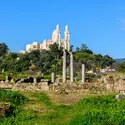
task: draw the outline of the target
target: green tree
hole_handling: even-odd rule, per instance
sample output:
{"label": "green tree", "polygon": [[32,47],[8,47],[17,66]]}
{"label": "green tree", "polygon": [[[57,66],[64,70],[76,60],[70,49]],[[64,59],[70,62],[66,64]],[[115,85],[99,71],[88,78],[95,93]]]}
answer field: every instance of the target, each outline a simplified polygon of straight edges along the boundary
{"label": "green tree", "polygon": [[80,48],[78,46],[76,49],[76,52],[79,52],[80,50]]}
{"label": "green tree", "polygon": [[83,43],[81,46],[80,51],[85,53],[92,54],[94,53],[89,49],[87,45]]}
{"label": "green tree", "polygon": [[107,66],[111,66],[114,62],[116,62],[113,58],[108,55],[104,55],[106,56],[103,56],[103,65]]}
{"label": "green tree", "polygon": [[8,52],[9,51],[8,46],[4,43],[0,43],[0,57],[4,57]]}
{"label": "green tree", "polygon": [[88,49],[87,45],[83,43],[81,46],[80,51],[83,52]]}
{"label": "green tree", "polygon": [[71,53],[73,51],[73,47],[75,46],[71,45],[70,48]]}
{"label": "green tree", "polygon": [[125,73],[125,62],[121,63],[119,63],[118,70],[120,72]]}

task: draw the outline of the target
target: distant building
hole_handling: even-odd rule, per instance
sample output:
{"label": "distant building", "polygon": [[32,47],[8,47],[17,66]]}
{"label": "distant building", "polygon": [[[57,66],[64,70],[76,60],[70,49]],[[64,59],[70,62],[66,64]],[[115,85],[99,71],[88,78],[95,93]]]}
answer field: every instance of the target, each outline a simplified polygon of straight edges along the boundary
{"label": "distant building", "polygon": [[31,44],[26,45],[26,51],[29,52],[33,50],[39,50],[40,48],[40,44],[38,42],[34,42]]}
{"label": "distant building", "polygon": [[54,30],[52,34],[52,38],[49,40],[43,40],[43,43],[41,44],[37,43],[39,42],[34,42],[31,44],[26,45],[26,51],[29,52],[33,50],[42,50],[43,49],[48,50],[50,45],[54,44],[55,43],[56,43],[60,46],[58,47],[63,47],[64,48],[68,51],[70,51],[70,34],[69,30],[68,25],[66,25],[64,33],[64,37],[65,38],[61,39],[61,34],[60,27],[61,26],[57,25],[55,30]]}
{"label": "distant building", "polygon": [[26,51],[22,50],[21,49],[20,54],[25,54]]}

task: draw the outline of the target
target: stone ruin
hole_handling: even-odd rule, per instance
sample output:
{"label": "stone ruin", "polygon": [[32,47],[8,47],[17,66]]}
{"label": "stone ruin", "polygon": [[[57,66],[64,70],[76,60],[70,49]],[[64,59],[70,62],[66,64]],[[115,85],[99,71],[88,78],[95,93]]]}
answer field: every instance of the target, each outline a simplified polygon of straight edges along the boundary
{"label": "stone ruin", "polygon": [[0,84],[0,88],[10,89],[15,90],[19,90],[23,91],[26,90],[43,91],[55,91],[61,94],[65,93],[66,94],[70,92],[74,92],[88,90],[93,93],[95,93],[100,92],[98,93],[107,92],[120,92],[124,93],[125,91],[125,77],[123,76],[124,77],[113,78],[113,76],[103,76],[102,78],[95,82],[90,83],[88,80],[86,83],[85,70],[85,66],[86,65],[82,64],[82,73],[81,71],[82,76],[82,80],[78,83],[74,83],[73,65],[73,55],[71,51],[70,54],[70,81],[67,80],[66,63],[66,53],[64,49],[63,60],[63,77],[61,78],[57,78],[55,81],[55,75],[53,72],[51,75],[51,80],[46,80],[39,77],[31,77],[23,79],[19,79],[15,81],[7,76],[5,81],[1,81]]}
{"label": "stone ruin", "polygon": [[8,80],[8,78],[7,76],[5,81],[1,81],[0,84],[0,88],[6,89],[19,90],[37,90],[48,91],[49,89],[49,85],[51,82],[51,80],[45,80],[39,77],[33,77],[35,78],[31,77],[22,79],[19,79],[15,81],[12,79]]}
{"label": "stone ruin", "polygon": [[124,93],[125,91],[125,77],[124,76],[113,78],[113,76],[107,76],[107,78],[104,78],[103,81],[106,87],[106,90],[110,92],[119,92],[120,94],[120,92]]}
{"label": "stone ruin", "polygon": [[[7,78],[6,81],[1,81],[0,84],[0,88],[16,90],[23,91],[54,91],[59,93],[60,94],[67,94],[71,92],[76,92],[83,91],[87,90],[92,93],[112,92],[119,93],[125,93],[125,77],[123,76],[115,78],[112,76],[104,76],[96,82],[90,83],[91,82],[86,82],[78,81],[80,82],[76,84],[76,83],[69,81],[65,83],[64,83],[62,78],[57,78],[55,81],[55,77],[54,73],[52,73],[51,80],[47,80],[37,77],[39,78],[33,78],[31,77],[23,79],[19,79],[15,81],[12,79],[8,80]],[[84,78],[83,80],[85,80]]]}

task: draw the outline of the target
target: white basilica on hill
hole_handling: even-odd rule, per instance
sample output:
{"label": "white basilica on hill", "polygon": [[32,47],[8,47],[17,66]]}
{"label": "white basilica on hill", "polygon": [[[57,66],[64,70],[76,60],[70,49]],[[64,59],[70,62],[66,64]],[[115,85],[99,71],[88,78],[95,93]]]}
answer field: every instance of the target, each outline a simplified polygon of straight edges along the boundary
{"label": "white basilica on hill", "polygon": [[[62,40],[61,35],[60,27],[61,26],[57,25],[55,30],[54,30],[52,34],[52,38],[49,40],[43,40],[43,43],[41,44],[37,43],[39,42],[34,42],[31,44],[26,45],[26,52],[31,52],[33,50],[40,50],[44,49],[49,50],[49,46],[55,43],[56,43],[60,46],[58,47],[62,47],[68,51],[70,51],[70,34],[68,25],[66,25],[64,33],[64,37]],[[21,53],[25,53],[25,51],[20,51]]]}
{"label": "white basilica on hill", "polygon": [[59,45],[60,46],[64,47],[68,52],[70,49],[70,34],[69,30],[68,25],[66,25],[64,33],[64,37],[62,40],[61,37],[60,27],[61,26],[57,25],[55,30],[53,31],[52,38],[53,43],[57,42]]}

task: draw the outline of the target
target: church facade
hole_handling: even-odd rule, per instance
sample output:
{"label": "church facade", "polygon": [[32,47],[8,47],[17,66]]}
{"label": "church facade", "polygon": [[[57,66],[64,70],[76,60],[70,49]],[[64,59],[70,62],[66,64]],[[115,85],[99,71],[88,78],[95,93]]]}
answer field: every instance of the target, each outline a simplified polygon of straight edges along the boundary
{"label": "church facade", "polygon": [[48,40],[43,40],[43,43],[41,44],[37,43],[39,42],[34,42],[31,44],[26,45],[26,51],[29,52],[33,50],[43,50],[41,49],[49,50],[49,46],[55,43],[56,43],[60,46],[58,47],[62,47],[68,51],[70,51],[70,34],[68,25],[65,26],[64,37],[65,38],[61,38],[61,34],[60,27],[61,26],[57,25],[55,30],[54,30],[52,34],[52,38]]}

